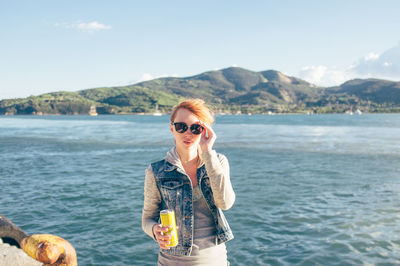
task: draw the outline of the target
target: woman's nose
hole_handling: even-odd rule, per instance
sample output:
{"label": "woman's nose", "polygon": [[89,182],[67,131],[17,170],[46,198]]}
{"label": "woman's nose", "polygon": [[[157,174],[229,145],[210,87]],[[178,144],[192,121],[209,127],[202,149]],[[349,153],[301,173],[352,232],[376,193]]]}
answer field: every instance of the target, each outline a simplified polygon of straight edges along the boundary
{"label": "woman's nose", "polygon": [[185,134],[189,135],[193,135],[193,134],[190,129],[190,128],[187,130],[186,130]]}

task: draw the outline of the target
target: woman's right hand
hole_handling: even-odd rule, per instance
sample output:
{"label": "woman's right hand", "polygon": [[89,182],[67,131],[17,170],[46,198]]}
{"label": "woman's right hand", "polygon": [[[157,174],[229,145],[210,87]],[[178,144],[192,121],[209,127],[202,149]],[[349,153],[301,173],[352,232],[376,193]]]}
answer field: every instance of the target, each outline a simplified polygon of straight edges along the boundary
{"label": "woman's right hand", "polygon": [[171,243],[170,242],[172,237],[169,233],[168,235],[162,234],[169,230],[169,227],[164,227],[160,224],[155,224],[153,227],[153,233],[156,238],[156,240],[161,248],[164,249],[170,249],[170,247],[165,246]]}

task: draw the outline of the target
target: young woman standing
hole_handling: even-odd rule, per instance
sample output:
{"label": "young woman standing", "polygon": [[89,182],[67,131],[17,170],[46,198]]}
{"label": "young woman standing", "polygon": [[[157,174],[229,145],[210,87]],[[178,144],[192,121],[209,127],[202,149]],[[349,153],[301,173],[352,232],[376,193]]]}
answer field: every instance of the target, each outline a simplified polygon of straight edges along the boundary
{"label": "young woman standing", "polygon": [[[175,141],[175,147],[168,151],[166,157],[162,160],[151,164],[146,170],[144,190],[144,205],[142,215],[142,229],[157,242],[160,248],[157,265],[229,265],[225,243],[233,238],[232,232],[222,211],[231,208],[235,200],[235,194],[231,185],[228,160],[225,156],[212,149],[217,136],[211,127],[214,117],[201,99],[193,99],[182,102],[174,108],[171,118],[170,129]],[[166,234],[168,227],[163,227],[159,222],[160,210],[169,209],[175,212],[178,240],[178,245],[172,248],[168,247],[171,239],[170,235]]]}

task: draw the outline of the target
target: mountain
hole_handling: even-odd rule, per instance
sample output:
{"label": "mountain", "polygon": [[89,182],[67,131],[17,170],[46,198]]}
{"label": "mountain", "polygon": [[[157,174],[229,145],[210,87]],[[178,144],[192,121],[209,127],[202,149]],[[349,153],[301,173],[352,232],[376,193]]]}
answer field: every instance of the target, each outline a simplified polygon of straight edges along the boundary
{"label": "mountain", "polygon": [[226,112],[230,113],[245,112],[263,113],[271,111],[276,112],[344,112],[345,110],[358,108],[367,111],[377,112],[382,111],[400,111],[400,83],[385,80],[369,79],[364,80],[358,79],[349,81],[339,86],[327,88],[319,87],[298,78],[285,75],[279,71],[271,70],[256,72],[237,67],[232,67],[224,69],[205,72],[197,75],[181,78],[170,77],[151,80],[127,86],[96,88],[73,92],[57,92],[28,97],[28,98],[4,100],[0,101],[0,114],[87,114],[92,106],[96,106],[98,114],[152,113],[157,107],[160,112],[169,112],[182,98],[202,98],[218,112]]}
{"label": "mountain", "polygon": [[346,82],[338,87],[331,88],[327,89],[327,93],[341,95],[351,95],[356,97],[361,100],[374,102],[380,104],[391,104],[398,105],[400,102],[400,82],[394,82],[385,80],[375,79],[355,79]]}
{"label": "mountain", "polygon": [[272,70],[260,72],[255,72],[237,67],[233,67],[215,71],[211,71],[190,77],[182,78],[163,78],[136,84],[139,86],[165,92],[183,97],[200,97],[213,104],[233,105],[252,105],[269,104],[273,103],[278,104],[283,104],[295,102],[318,93],[320,89],[305,81],[293,77],[289,77],[277,71]]}

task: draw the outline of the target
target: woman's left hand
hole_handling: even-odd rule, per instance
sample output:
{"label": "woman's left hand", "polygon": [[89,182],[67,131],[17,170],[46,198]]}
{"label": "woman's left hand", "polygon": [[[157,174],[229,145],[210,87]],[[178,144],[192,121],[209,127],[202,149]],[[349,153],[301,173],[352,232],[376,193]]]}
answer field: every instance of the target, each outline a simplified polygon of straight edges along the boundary
{"label": "woman's left hand", "polygon": [[204,129],[201,135],[200,146],[202,152],[209,151],[211,151],[214,143],[217,137],[215,133],[211,127],[206,124],[202,122],[201,121],[201,125],[202,125]]}

